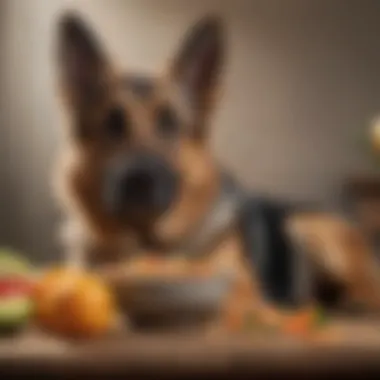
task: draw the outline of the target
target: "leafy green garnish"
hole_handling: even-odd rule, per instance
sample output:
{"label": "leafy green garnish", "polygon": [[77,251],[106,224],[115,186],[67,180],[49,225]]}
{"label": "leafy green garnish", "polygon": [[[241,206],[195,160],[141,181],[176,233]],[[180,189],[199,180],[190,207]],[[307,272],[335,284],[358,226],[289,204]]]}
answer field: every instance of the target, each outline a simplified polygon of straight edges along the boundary
{"label": "leafy green garnish", "polygon": [[328,322],[328,318],[326,312],[322,307],[318,306],[315,311],[315,323],[316,327],[321,327],[325,326]]}

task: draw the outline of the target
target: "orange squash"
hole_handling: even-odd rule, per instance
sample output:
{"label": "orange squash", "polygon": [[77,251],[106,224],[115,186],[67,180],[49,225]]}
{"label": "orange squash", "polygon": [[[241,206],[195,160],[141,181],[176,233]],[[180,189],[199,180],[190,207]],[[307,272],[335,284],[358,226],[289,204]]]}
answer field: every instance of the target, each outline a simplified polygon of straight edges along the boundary
{"label": "orange squash", "polygon": [[311,334],[316,324],[316,310],[312,308],[308,308],[299,311],[285,319],[282,329],[283,332],[294,336],[305,337]]}
{"label": "orange squash", "polygon": [[73,269],[58,268],[48,271],[36,285],[34,296],[36,317],[37,322],[43,327],[55,332],[74,337],[96,337],[104,334],[111,328],[116,316],[116,309],[114,299],[111,292],[106,285],[96,276]]}

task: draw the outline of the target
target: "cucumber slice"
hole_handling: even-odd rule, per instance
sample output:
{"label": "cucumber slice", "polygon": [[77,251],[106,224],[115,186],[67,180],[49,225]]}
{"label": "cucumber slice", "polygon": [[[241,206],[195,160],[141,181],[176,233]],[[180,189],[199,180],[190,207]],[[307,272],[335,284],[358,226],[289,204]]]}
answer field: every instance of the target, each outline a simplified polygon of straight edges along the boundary
{"label": "cucumber slice", "polygon": [[20,275],[27,274],[31,272],[31,267],[29,262],[18,253],[11,249],[5,248],[0,248],[0,276],[7,275]]}
{"label": "cucumber slice", "polygon": [[25,323],[30,317],[32,312],[33,306],[32,300],[26,297],[16,297],[14,298],[0,301],[0,328],[16,326]]}

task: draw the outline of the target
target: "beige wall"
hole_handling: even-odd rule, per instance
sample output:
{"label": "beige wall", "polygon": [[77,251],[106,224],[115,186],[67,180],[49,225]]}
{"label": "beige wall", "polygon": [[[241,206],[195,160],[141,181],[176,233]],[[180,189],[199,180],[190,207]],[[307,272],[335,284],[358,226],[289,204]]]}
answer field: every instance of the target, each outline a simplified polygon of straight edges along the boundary
{"label": "beige wall", "polygon": [[[225,83],[226,93],[213,124],[214,132],[213,148],[216,155],[250,187],[285,196],[314,200],[332,204],[338,199],[341,182],[348,174],[367,169],[368,165],[355,140],[356,135],[380,109],[380,25],[379,20],[380,2],[367,0],[245,0],[218,0],[80,0],[69,2],[82,11],[96,24],[112,55],[126,67],[160,71],[174,50],[180,36],[191,22],[205,11],[217,9],[226,16],[229,29],[230,57]],[[59,251],[52,240],[57,218],[50,196],[49,172],[59,138],[57,105],[54,97],[51,58],[52,30],[57,13],[67,2],[60,0],[1,0],[0,5],[0,199],[1,215],[0,232],[3,242],[26,250],[39,259],[52,259]]]}

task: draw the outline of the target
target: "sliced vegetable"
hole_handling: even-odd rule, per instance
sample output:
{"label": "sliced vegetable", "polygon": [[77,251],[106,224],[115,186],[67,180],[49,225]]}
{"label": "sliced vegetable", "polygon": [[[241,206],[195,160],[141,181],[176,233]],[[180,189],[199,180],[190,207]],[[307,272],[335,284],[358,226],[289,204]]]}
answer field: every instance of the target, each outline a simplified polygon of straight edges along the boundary
{"label": "sliced vegetable", "polygon": [[4,278],[0,278],[0,297],[1,299],[19,295],[24,295],[26,296],[31,295],[33,287],[32,283],[28,280],[20,277],[19,278],[15,277],[8,277]]}
{"label": "sliced vegetable", "polygon": [[31,267],[27,260],[20,255],[16,252],[10,249],[6,248],[2,248],[0,251],[0,277],[5,275],[22,274],[27,274],[31,272]]}
{"label": "sliced vegetable", "polygon": [[313,329],[315,325],[315,308],[310,309],[302,310],[286,318],[284,323],[282,327],[282,331],[287,334],[299,336],[303,336],[309,334]]}

